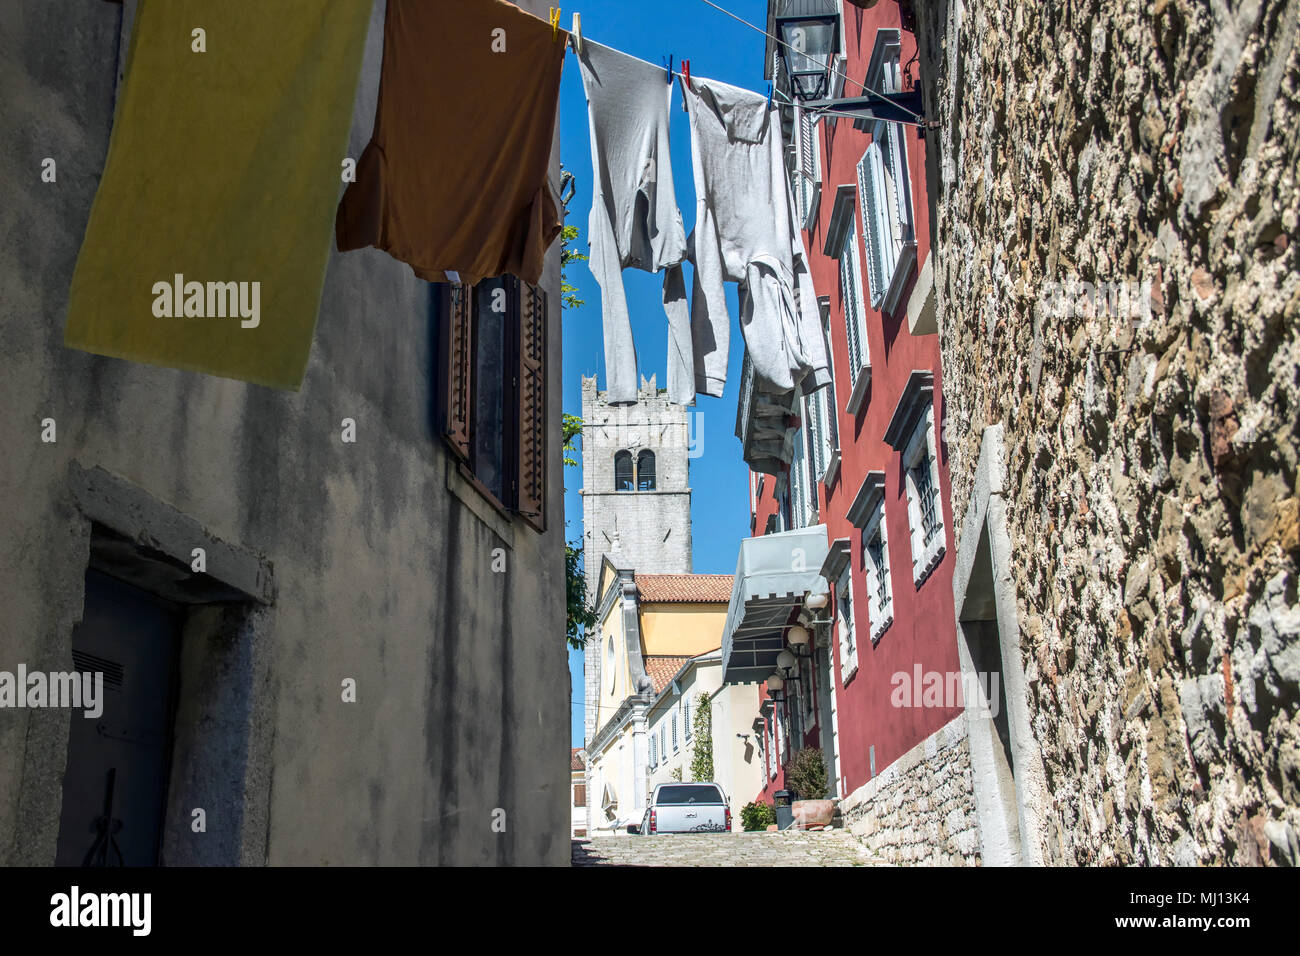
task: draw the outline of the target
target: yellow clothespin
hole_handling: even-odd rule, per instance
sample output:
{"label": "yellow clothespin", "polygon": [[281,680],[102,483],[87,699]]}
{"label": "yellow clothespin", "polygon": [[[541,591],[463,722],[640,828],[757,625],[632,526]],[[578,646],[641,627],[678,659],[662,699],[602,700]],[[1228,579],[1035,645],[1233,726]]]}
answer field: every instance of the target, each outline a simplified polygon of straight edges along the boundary
{"label": "yellow clothespin", "polygon": [[561,11],[560,7],[549,7],[550,24],[553,31],[553,38],[558,37],[558,28]]}

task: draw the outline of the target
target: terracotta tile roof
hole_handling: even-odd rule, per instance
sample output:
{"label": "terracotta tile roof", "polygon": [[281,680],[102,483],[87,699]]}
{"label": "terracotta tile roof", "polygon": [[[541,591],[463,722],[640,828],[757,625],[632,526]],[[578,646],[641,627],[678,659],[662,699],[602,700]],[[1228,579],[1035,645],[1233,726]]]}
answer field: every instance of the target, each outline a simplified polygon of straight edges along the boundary
{"label": "terracotta tile roof", "polygon": [[571,771],[580,771],[585,770],[585,762],[583,757],[581,748],[571,748]]}
{"label": "terracotta tile roof", "polygon": [[646,671],[653,685],[653,691],[657,695],[666,687],[681,668],[692,657],[685,655],[646,655],[644,659]]}
{"label": "terracotta tile roof", "polygon": [[635,579],[641,601],[660,603],[726,603],[730,600],[733,583],[733,574],[636,574]]}

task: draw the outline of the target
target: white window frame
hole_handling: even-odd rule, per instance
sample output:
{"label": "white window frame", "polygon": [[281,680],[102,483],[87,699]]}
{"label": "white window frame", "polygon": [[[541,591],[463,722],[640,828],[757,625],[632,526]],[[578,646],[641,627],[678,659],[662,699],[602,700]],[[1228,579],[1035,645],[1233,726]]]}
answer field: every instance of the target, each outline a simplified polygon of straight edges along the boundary
{"label": "white window frame", "polygon": [[688,743],[692,739],[691,702],[690,697],[684,697],[682,701],[685,739]]}
{"label": "white window frame", "polygon": [[671,718],[672,724],[671,731],[672,751],[675,755],[679,750],[678,719],[678,714],[674,711]]}
{"label": "white window frame", "polygon": [[[914,584],[919,587],[941,560],[946,550],[946,529],[940,488],[932,402],[917,421],[903,454],[903,461],[909,520]],[[935,527],[929,541],[925,541],[921,505],[914,477],[914,469],[928,466],[930,475],[930,491],[935,519]]]}
{"label": "white window frame", "polygon": [[768,769],[769,779],[775,779],[777,772],[777,767],[779,760],[779,755],[776,744],[778,730],[776,729],[777,721],[775,711],[773,713],[772,720],[768,722]]}
{"label": "white window frame", "polygon": [[807,440],[810,448],[809,467],[810,484],[815,487],[816,483],[824,480],[833,450],[829,432],[829,416],[832,412],[829,400],[828,393],[833,386],[829,384],[803,399],[803,420],[807,425]]}
{"label": "white window frame", "polygon": [[[874,513],[863,528],[862,537],[863,564],[865,571],[868,613],[873,646],[877,643],[894,620],[894,609],[887,528],[883,499],[877,503]],[[881,540],[881,564],[878,568],[870,552],[869,544],[878,532]],[[883,582],[885,596],[883,604],[878,597]]]}
{"label": "white window frame", "polygon": [[795,528],[808,527],[815,523],[816,512],[813,506],[812,498],[815,493],[815,482],[807,455],[807,430],[802,426],[795,434],[793,454],[789,469],[788,491],[790,503],[791,524]]}
{"label": "white window frame", "polygon": [[[871,306],[893,314],[900,305],[903,287],[916,258],[916,248],[910,177],[903,128],[898,123],[877,121],[870,126],[872,141],[857,164],[857,172]],[[901,43],[899,30],[878,30],[866,85],[882,93],[900,92],[900,66]]]}
{"label": "white window frame", "polygon": [[800,227],[810,230],[815,219],[820,200],[822,169],[819,138],[815,119],[811,113],[799,104],[794,107],[793,132],[793,152],[791,171],[795,184],[795,192],[798,208]]}
{"label": "white window frame", "polygon": [[652,769],[658,767],[658,756],[656,742],[657,734],[651,733],[649,743],[649,764]]}
{"label": "white window frame", "polygon": [[836,585],[836,612],[840,652],[841,684],[846,686],[858,671],[857,645],[852,594],[851,560],[841,573]]}
{"label": "white window frame", "polygon": [[832,344],[829,303],[828,299],[822,299],[820,309],[823,332],[827,346],[828,368],[831,380],[821,392],[825,418],[827,451],[826,466],[818,479],[829,486],[838,475],[840,460],[837,384],[838,379]]}
{"label": "white window frame", "polygon": [[862,269],[858,257],[857,240],[854,229],[848,228],[845,234],[839,257],[841,291],[844,308],[850,370],[850,389],[855,391],[865,369],[869,368],[869,351],[866,338],[866,315]]}

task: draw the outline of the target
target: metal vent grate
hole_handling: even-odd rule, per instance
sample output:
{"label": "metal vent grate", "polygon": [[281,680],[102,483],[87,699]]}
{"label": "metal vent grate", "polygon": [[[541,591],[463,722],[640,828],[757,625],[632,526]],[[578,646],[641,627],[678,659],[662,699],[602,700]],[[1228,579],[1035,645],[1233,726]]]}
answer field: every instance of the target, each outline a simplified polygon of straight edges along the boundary
{"label": "metal vent grate", "polygon": [[124,667],[120,663],[78,650],[74,649],[73,654],[74,668],[79,672],[103,672],[105,685],[116,689],[121,689],[124,678]]}

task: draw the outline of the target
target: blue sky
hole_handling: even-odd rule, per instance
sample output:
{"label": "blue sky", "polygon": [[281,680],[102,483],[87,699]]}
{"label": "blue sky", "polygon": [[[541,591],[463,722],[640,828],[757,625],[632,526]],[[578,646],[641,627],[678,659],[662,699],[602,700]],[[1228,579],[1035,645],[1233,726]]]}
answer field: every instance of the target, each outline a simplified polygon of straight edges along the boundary
{"label": "blue sky", "polygon": [[[766,91],[763,69],[764,37],[699,0],[660,0],[654,4],[636,4],[621,0],[588,0],[580,10],[583,35],[657,65],[673,54],[675,69],[683,56],[690,60],[691,72],[758,91]],[[733,573],[740,539],[749,534],[747,473],[734,432],[742,349],[733,287],[728,286],[733,328],[728,382],[722,399],[701,397],[697,402],[696,436],[703,434],[702,454],[691,461],[694,572]],[[587,304],[563,314],[564,408],[575,415],[581,412],[580,376],[598,374],[601,388],[605,385],[599,287],[584,263],[569,267],[567,278]],[[561,161],[576,178],[577,191],[569,206],[568,223],[580,227],[580,248],[586,252],[587,222],[592,200],[592,172],[586,103],[576,59],[571,53],[565,63],[561,88]],[[659,387],[665,386],[667,330],[661,299],[662,276],[627,269],[624,275],[641,376],[657,375]],[[675,89],[670,113],[673,183],[688,233],[694,226],[695,206],[688,120],[681,107],[680,91]],[[566,472],[565,508],[568,539],[581,537],[581,470],[569,467]],[[570,652],[573,747],[583,744],[583,682],[581,653]],[[763,25],[767,0],[719,0],[721,5],[754,24]],[[564,7],[560,23],[568,28],[573,10]]]}

